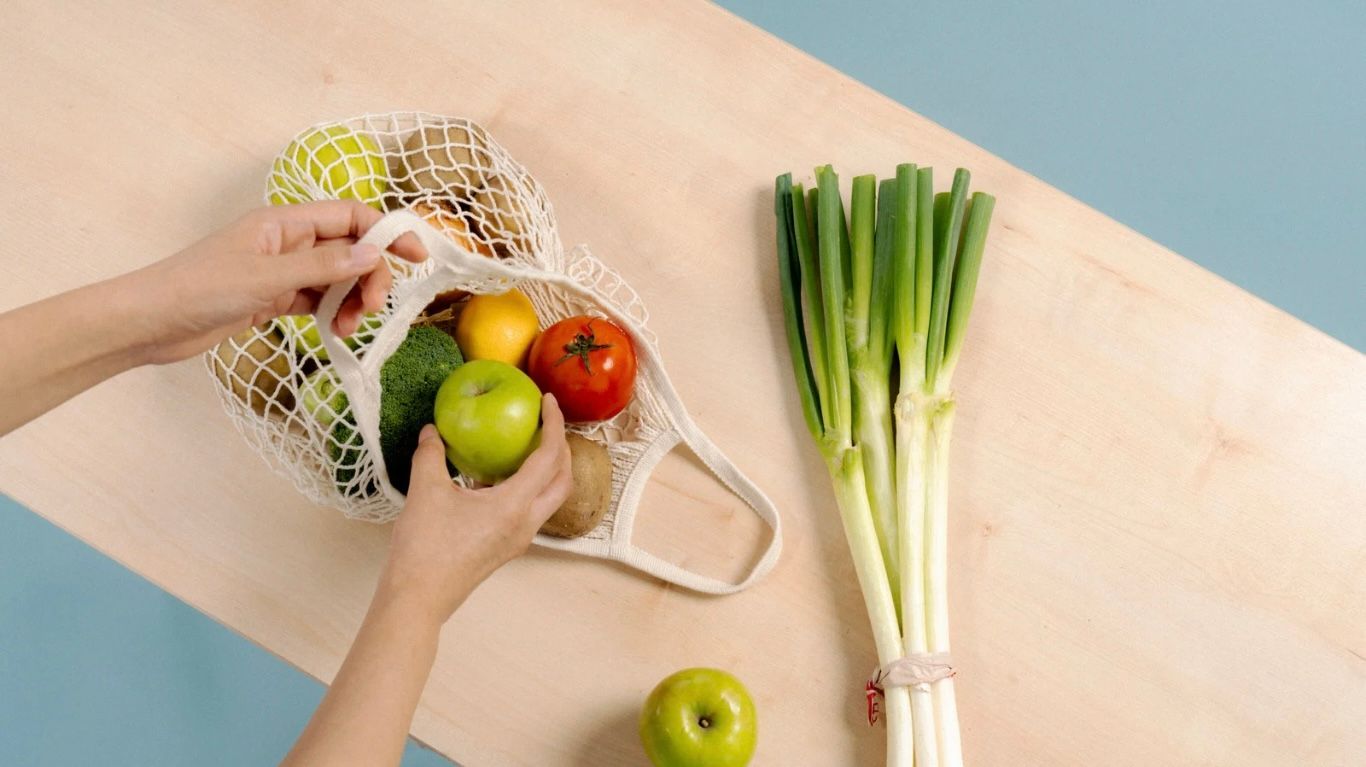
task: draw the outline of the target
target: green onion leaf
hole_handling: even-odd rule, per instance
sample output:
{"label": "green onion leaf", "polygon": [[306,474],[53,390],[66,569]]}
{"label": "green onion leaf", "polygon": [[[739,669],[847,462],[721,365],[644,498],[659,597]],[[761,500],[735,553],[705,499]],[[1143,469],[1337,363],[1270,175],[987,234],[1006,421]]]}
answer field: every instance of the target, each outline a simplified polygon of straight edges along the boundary
{"label": "green onion leaf", "polygon": [[879,361],[885,371],[889,370],[897,320],[896,304],[894,299],[896,264],[895,256],[897,232],[897,180],[887,179],[879,182],[877,198],[877,214],[871,294],[869,338],[868,347],[872,356]]}
{"label": "green onion leaf", "polygon": [[940,198],[936,197],[934,279],[926,362],[925,391],[931,391],[935,387],[939,370],[942,364],[952,277],[970,176],[967,170],[961,168],[956,171],[949,199],[941,207]]}
{"label": "green onion leaf", "polygon": [[946,388],[956,366],[963,343],[964,334],[973,303],[990,221],[994,207],[995,197],[978,191],[972,197],[959,256],[954,271],[952,292],[946,334],[941,390]]}
{"label": "green onion leaf", "polygon": [[850,340],[856,357],[866,355],[870,331],[870,311],[872,288],[874,251],[876,178],[872,175],[862,175],[854,178],[851,196],[851,222],[850,233],[852,260]]}
{"label": "green onion leaf", "polygon": [[[933,285],[933,242],[934,222],[933,209],[934,201],[932,168],[920,168],[916,174],[916,192],[914,200],[916,206],[915,233],[915,257],[914,334],[923,338],[927,337],[929,332]],[[924,359],[916,360],[917,369],[923,371]]]}
{"label": "green onion leaf", "polygon": [[800,300],[801,281],[799,259],[796,246],[796,234],[791,179],[790,173],[777,177],[775,184],[775,211],[777,219],[777,244],[781,293],[789,350],[805,421],[813,437],[820,439],[823,433],[822,419],[803,321]]}
{"label": "green onion leaf", "polygon": [[845,336],[846,286],[845,277],[849,268],[849,247],[837,175],[828,165],[817,170],[818,196],[818,243],[826,342],[829,403],[822,406],[830,408],[832,428],[825,436],[835,439],[841,448],[851,443],[851,393],[848,350]]}
{"label": "green onion leaf", "polygon": [[[894,189],[895,198],[892,205],[893,230],[890,237],[892,262],[893,298],[894,305],[891,314],[892,332],[900,360],[903,380],[908,380],[909,370],[906,363],[913,358],[915,326],[916,280],[915,248],[917,212],[917,170],[914,164],[902,164],[897,167]],[[884,192],[884,201],[888,195]]]}
{"label": "green onion leaf", "polygon": [[[825,329],[821,295],[819,267],[817,258],[813,223],[808,213],[805,194],[801,184],[792,184],[790,200],[804,300],[800,302],[803,310],[798,313],[804,321],[811,369],[816,372],[814,379],[818,403],[828,402],[825,376],[819,372],[826,369]],[[825,428],[830,428],[828,408],[821,408]]]}

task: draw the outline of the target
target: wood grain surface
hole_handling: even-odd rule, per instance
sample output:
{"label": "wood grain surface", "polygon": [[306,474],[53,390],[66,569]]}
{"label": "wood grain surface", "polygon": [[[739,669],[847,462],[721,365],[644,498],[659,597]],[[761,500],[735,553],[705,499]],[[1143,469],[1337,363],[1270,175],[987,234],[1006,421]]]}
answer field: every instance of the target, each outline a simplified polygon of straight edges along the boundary
{"label": "wood grain surface", "polygon": [[[959,383],[952,477],[951,600],[966,755],[972,765],[1364,765],[1366,750],[1366,358],[948,132],[714,7],[696,2],[424,3],[301,2],[70,4],[10,1],[0,33],[0,232],[0,309],[109,276],[167,255],[258,203],[269,160],[296,131],[319,120],[405,108],[478,119],[546,186],[567,244],[587,242],[644,296],[672,376],[698,422],[779,504],[787,534],[784,558],[767,581],[734,598],[700,598],[610,565],[538,551],[498,572],[451,621],[412,732],[465,765],[642,765],[635,712],[654,682],[686,665],[716,665],[736,672],[755,694],[762,725],[756,765],[877,764],[885,736],[862,721],[861,682],[874,664],[871,638],[822,463],[803,430],[782,337],[770,198],[773,175],[830,161],[845,173],[890,171],[899,160],[935,165],[941,186],[958,164],[999,199]],[[316,678],[331,679],[362,617],[389,532],[306,503],[249,452],[220,411],[199,361],[124,374],[0,441],[0,490]],[[757,549],[760,526],[682,455],[663,465],[647,497],[641,537],[658,551],[712,572],[733,572]]]}

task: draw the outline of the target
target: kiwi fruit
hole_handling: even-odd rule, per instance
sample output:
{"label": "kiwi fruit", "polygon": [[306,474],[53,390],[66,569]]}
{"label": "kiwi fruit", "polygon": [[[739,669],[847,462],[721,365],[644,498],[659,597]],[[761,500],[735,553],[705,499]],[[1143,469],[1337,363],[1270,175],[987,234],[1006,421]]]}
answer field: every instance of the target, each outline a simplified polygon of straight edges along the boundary
{"label": "kiwi fruit", "polygon": [[293,393],[284,384],[290,373],[290,358],[283,350],[283,338],[272,325],[266,332],[251,327],[222,342],[214,351],[214,372],[224,388],[259,415],[283,418],[294,407]]}
{"label": "kiwi fruit", "polygon": [[429,125],[416,130],[405,139],[399,167],[393,172],[398,188],[412,195],[439,195],[470,199],[485,183],[484,165],[487,160],[475,148],[483,146],[482,137],[468,125],[456,123],[447,125]]}
{"label": "kiwi fruit", "polygon": [[567,440],[570,451],[573,487],[568,497],[559,508],[540,528],[541,533],[562,538],[575,538],[588,533],[600,523],[607,511],[611,501],[612,481],[612,468],[607,446],[577,434],[568,434]]}

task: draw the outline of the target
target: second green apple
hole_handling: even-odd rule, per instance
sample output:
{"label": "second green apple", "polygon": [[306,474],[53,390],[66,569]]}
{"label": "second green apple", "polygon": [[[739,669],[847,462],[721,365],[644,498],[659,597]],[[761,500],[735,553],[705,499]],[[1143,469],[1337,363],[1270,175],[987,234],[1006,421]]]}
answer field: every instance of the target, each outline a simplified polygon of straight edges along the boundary
{"label": "second green apple", "polygon": [[388,187],[388,172],[384,157],[374,138],[343,125],[333,125],[310,130],[293,140],[273,165],[270,180],[272,188],[270,199],[272,205],[299,203],[321,198],[355,199],[383,211],[383,197]]}
{"label": "second green apple", "polygon": [[733,675],[715,668],[691,668],[674,673],[659,683],[647,698],[639,719],[639,734],[647,755],[654,767],[744,767],[750,763],[757,743],[757,718],[754,704],[743,684]]}

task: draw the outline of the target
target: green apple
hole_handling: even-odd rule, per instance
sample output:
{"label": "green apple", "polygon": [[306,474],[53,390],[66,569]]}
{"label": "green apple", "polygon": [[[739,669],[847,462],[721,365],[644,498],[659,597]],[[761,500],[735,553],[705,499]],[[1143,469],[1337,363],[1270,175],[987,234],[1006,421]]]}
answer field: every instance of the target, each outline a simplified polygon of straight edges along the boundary
{"label": "green apple", "polygon": [[389,185],[387,165],[375,139],[341,124],[312,130],[292,141],[272,167],[270,203],[274,205],[303,202],[323,197],[356,199],[377,209],[383,210],[383,196]]}
{"label": "green apple", "polygon": [[664,679],[649,695],[641,712],[639,732],[646,753],[655,767],[743,767],[749,763],[757,743],[757,719],[754,705],[746,689],[736,677],[724,671],[708,668],[693,668],[680,671]]}
{"label": "green apple", "polygon": [[529,376],[514,366],[497,360],[475,360],[456,368],[444,381],[437,392],[434,408],[435,424],[446,446],[447,459],[463,474],[483,484],[493,484],[514,474],[538,442],[541,393]]}
{"label": "green apple", "polygon": [[[319,362],[329,361],[330,357],[322,342],[316,322],[312,315],[285,315],[276,320],[277,326],[282,333],[293,340],[295,353],[300,356],[312,356]],[[361,343],[372,340],[382,325],[382,320],[378,314],[370,314],[364,316],[357,330],[342,341],[352,350],[358,349]]]}
{"label": "green apple", "polygon": [[286,315],[277,319],[277,326],[286,337],[292,339],[295,353],[301,356],[311,355],[320,361],[326,361],[330,358],[322,343],[317,325],[312,315]]}
{"label": "green apple", "polygon": [[348,399],[335,374],[330,368],[320,368],[307,377],[302,388],[302,401],[305,411],[317,421],[324,431],[329,430],[341,414],[347,410]]}

